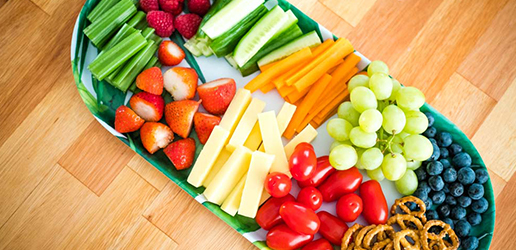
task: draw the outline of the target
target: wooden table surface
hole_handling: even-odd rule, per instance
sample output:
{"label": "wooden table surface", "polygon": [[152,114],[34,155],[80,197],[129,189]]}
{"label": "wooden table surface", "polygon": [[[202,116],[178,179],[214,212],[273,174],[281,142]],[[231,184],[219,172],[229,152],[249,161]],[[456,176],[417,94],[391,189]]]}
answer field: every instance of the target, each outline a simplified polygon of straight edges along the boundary
{"label": "wooden table surface", "polygon": [[[54,0],[0,0],[0,249],[92,249],[115,248],[148,249],[254,249],[253,245],[195,201],[149,164],[101,127],[89,112],[79,96],[72,75],[69,50],[73,26],[84,1]],[[421,88],[427,96],[427,101],[459,126],[473,141],[488,166],[496,195],[497,215],[492,249],[514,249],[516,228],[516,165],[516,0],[294,0],[295,5],[338,35],[349,38],[356,48],[369,58],[387,61],[394,76],[403,83]]]}

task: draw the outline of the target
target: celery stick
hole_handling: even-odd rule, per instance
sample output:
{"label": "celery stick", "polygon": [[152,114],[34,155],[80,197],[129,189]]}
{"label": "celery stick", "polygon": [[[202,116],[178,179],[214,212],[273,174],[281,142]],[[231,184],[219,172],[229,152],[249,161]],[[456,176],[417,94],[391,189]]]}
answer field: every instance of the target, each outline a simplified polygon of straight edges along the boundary
{"label": "celery stick", "polygon": [[88,13],[87,19],[91,21],[92,22],[96,21],[100,16],[120,1],[118,0],[101,0],[89,14]]}
{"label": "celery stick", "polygon": [[145,66],[144,69],[145,70],[152,67],[158,62],[158,58],[155,56],[153,56],[148,62]]}
{"label": "celery stick", "polygon": [[145,28],[142,32],[142,34],[148,41],[149,39],[154,32],[155,30],[152,28],[149,27]]}
{"label": "celery stick", "polygon": [[162,40],[163,39],[154,33],[148,38],[151,40],[155,41],[156,44],[160,44]]}
{"label": "celery stick", "polygon": [[118,31],[114,37],[102,48],[102,52],[99,55],[103,53],[104,51],[108,50],[130,35],[138,31],[127,24],[123,24],[122,28]]}
{"label": "celery stick", "polygon": [[134,27],[142,22],[146,23],[146,16],[145,12],[141,11],[138,11],[127,23],[129,26]]}
{"label": "celery stick", "polygon": [[137,12],[136,8],[130,0],[122,0],[106,12],[95,22],[90,25],[84,29],[84,33],[91,41],[95,46],[99,47],[107,41],[113,33],[117,31],[127,20]]}
{"label": "celery stick", "polygon": [[162,66],[162,65],[159,61],[155,63],[154,67],[156,67],[161,68]]}
{"label": "celery stick", "polygon": [[137,32],[130,35],[130,36],[123,40],[115,46],[96,58],[88,67],[92,73],[98,80],[102,80],[105,78],[118,67],[128,60],[140,50],[147,44],[146,39],[138,32]]}
{"label": "celery stick", "polygon": [[113,81],[113,86],[125,92],[143,69],[147,63],[155,53],[158,47],[152,40],[149,40],[144,48],[140,51],[129,61],[126,64],[120,72]]}

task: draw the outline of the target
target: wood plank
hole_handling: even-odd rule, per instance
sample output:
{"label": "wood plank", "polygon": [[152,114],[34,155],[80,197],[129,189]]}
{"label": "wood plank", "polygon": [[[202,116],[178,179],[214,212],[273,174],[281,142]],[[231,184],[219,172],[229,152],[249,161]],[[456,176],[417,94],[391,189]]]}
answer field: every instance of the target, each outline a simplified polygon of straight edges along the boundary
{"label": "wood plank", "polygon": [[495,199],[501,194],[505,187],[507,183],[504,179],[499,176],[488,168],[488,171],[492,185]]}
{"label": "wood plank", "polygon": [[495,230],[490,249],[516,249],[516,242],[514,239],[514,230],[516,227],[516,209],[514,209],[514,204],[516,204],[516,175],[514,175],[507,184],[502,194],[497,198],[496,203],[496,213]]}
{"label": "wood plank", "polygon": [[1,9],[4,4],[5,6],[5,2],[6,4],[8,0],[0,0],[0,7]]}
{"label": "wood plank", "polygon": [[321,0],[320,2],[324,5],[329,9],[333,10],[336,14],[342,18],[354,27],[358,26],[357,25],[371,8],[375,4],[376,0],[365,0],[361,1],[347,0]]}
{"label": "wood plank", "polygon": [[[350,33],[348,38],[358,50],[372,60],[383,60],[392,68],[397,59],[404,53],[411,49],[410,44],[443,0],[435,0],[431,1],[421,0],[403,1],[391,0],[376,1],[373,6],[362,19],[355,29]],[[358,4],[362,1],[356,1]]]}
{"label": "wood plank", "polygon": [[294,0],[290,2],[302,11],[307,15],[332,32],[336,35],[340,37],[346,37],[352,31],[353,27],[334,12],[329,8],[328,8],[321,3],[316,0]]}
{"label": "wood plank", "polygon": [[513,111],[516,106],[516,81],[515,79],[498,103],[487,117],[473,137],[472,141],[481,155],[487,167],[506,181],[510,180],[516,170],[516,154],[512,153],[516,145],[516,112]]}
{"label": "wood plank", "polygon": [[94,119],[79,96],[75,84],[71,84],[71,74],[63,74],[48,94],[16,129],[0,148],[0,180],[0,192],[3,196],[0,200],[0,225],[4,224],[7,219],[34,189],[68,148]]}
{"label": "wood plank", "polygon": [[134,154],[133,158],[130,161],[127,165],[129,167],[158,190],[161,191],[166,186],[170,179],[153,166],[138,154]]}
{"label": "wood plank", "polygon": [[46,13],[50,15],[52,15],[57,8],[58,8],[61,3],[61,1],[51,0],[31,0],[32,2],[40,8]]}
{"label": "wood plank", "polygon": [[484,120],[496,104],[496,101],[480,90],[461,76],[455,73],[440,91],[435,98],[430,104],[434,107],[441,113],[457,125],[468,137],[472,137],[481,124],[478,121]]}
{"label": "wood plank", "polygon": [[112,135],[96,121],[93,121],[62,157],[58,162],[62,166],[96,194],[101,195],[104,191],[131,159],[134,155],[134,152],[122,142]]}
{"label": "wood plank", "polygon": [[418,87],[426,94],[428,102],[432,100],[456,70],[475,45],[479,38],[487,28],[495,16],[498,11],[502,9],[507,0],[491,0],[463,1],[445,0],[436,10],[421,30],[416,38],[409,44],[410,49],[403,54],[391,68],[394,76],[396,76],[401,83]]}
{"label": "wood plank", "polygon": [[123,237],[122,239],[124,242],[117,243],[116,247],[120,249],[133,249],[135,250],[140,249],[173,250],[178,248],[178,244],[163,232],[155,226],[150,223],[147,219],[142,216],[139,216],[133,227],[136,229],[132,237]]}
{"label": "wood plank", "polygon": [[[246,249],[252,244],[209,211],[202,205],[193,199],[185,192],[170,181],[149,208],[145,211],[144,216],[178,243],[181,249]],[[205,227],[209,224],[209,228]]]}
{"label": "wood plank", "polygon": [[474,84],[496,100],[499,100],[516,76],[516,67],[513,66],[516,64],[516,38],[516,20],[514,17],[516,14],[516,1],[510,0],[507,4],[499,13],[486,31],[479,40],[472,52],[468,55],[463,63],[459,67],[458,72],[464,76]]}

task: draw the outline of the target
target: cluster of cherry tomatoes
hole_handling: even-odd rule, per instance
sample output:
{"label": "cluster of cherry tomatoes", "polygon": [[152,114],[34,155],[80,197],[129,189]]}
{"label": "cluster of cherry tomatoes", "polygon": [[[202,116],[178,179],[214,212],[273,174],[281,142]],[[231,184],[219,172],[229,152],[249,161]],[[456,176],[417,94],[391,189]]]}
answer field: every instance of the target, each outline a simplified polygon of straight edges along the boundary
{"label": "cluster of cherry tomatoes", "polygon": [[[290,173],[297,182],[301,189],[296,198],[290,194],[292,183],[290,178],[285,173],[272,173],[267,176],[265,183],[265,189],[272,196],[259,210],[255,219],[262,228],[269,231],[266,238],[267,244],[272,249],[280,250],[297,249],[303,246],[302,250],[333,250],[332,244],[340,246],[342,238],[348,227],[346,222],[353,222],[362,214],[366,221],[371,224],[385,224],[388,217],[388,207],[380,185],[377,181],[372,180],[362,183],[362,175],[356,167],[346,170],[337,170],[332,167],[327,156],[317,158],[312,146],[307,143],[300,143],[296,148],[289,160]],[[325,211],[316,212],[322,206],[323,202],[336,202],[337,217]],[[320,234],[324,238],[312,241],[316,233]],[[360,195],[354,194],[358,190]]]}

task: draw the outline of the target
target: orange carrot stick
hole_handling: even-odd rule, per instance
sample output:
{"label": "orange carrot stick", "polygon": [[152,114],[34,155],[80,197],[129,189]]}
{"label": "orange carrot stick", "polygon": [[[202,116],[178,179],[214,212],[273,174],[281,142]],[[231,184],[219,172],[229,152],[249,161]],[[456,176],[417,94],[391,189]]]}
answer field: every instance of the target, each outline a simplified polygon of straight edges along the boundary
{"label": "orange carrot stick", "polygon": [[312,55],[311,51],[308,47],[295,53],[280,61],[275,65],[267,70],[266,70],[260,74],[248,83],[245,88],[253,92],[260,88],[264,85],[271,81],[275,77],[279,76],[289,70],[293,67],[299,64],[312,59]]}
{"label": "orange carrot stick", "polygon": [[308,112],[312,114],[316,114],[318,113],[325,107],[339,94],[343,92],[347,89],[347,85],[346,84],[352,76],[354,76],[357,71],[356,67],[347,72],[349,73],[339,81],[335,83],[336,84],[332,86],[328,89],[332,89],[332,91],[329,91],[323,95],[319,98],[318,103],[319,105],[316,106],[311,110]]}
{"label": "orange carrot stick", "polygon": [[346,88],[346,91],[343,92],[336,96],[330,103],[330,104],[325,107],[317,116],[317,118],[322,119],[324,119],[334,108],[339,106],[344,100],[348,95],[349,93]]}
{"label": "orange carrot stick", "polygon": [[285,85],[279,89],[278,90],[278,91],[283,98],[284,98],[288,95],[294,91],[295,91],[295,88],[292,86],[287,86]]}
{"label": "orange carrot stick", "polygon": [[260,89],[262,93],[267,93],[276,87],[275,86],[272,82],[270,82],[266,84],[260,88]]}
{"label": "orange carrot stick", "polygon": [[312,49],[312,53],[314,56],[314,57],[319,55],[323,52],[325,51],[335,43],[336,42],[332,39],[328,39],[323,42],[323,43],[316,47]]}
{"label": "orange carrot stick", "polygon": [[271,68],[276,65],[279,61],[275,61],[277,62],[272,62],[265,65],[263,65],[260,67],[259,67],[261,72],[266,71],[266,70]]}
{"label": "orange carrot stick", "polygon": [[[302,98],[309,92],[310,88],[306,88],[305,90],[301,91],[294,90],[289,96],[290,100],[294,102],[296,102]],[[294,88],[296,87],[292,86],[290,87],[294,87]]]}

